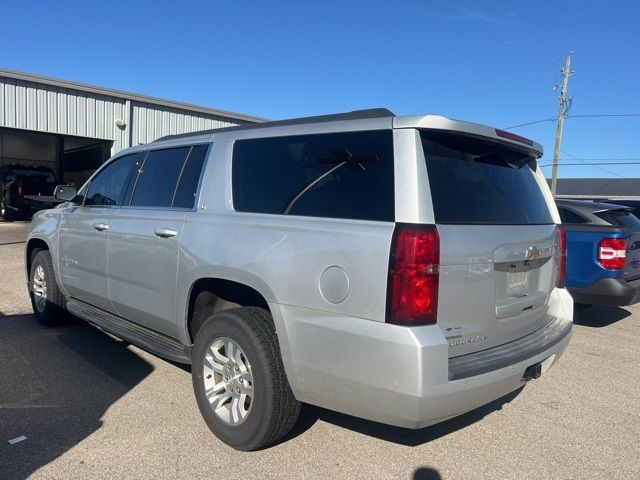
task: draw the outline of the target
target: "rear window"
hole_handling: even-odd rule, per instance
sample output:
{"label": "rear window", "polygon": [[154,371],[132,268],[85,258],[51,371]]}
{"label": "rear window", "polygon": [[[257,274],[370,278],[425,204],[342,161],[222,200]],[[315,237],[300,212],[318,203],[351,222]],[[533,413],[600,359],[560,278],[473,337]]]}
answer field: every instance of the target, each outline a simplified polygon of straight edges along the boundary
{"label": "rear window", "polygon": [[422,131],[421,136],[427,168],[436,223],[448,224],[475,224],[526,225],[554,223],[543,195],[534,176],[535,161],[526,153],[500,143],[449,132],[431,131]]}
{"label": "rear window", "polygon": [[34,170],[24,169],[26,170],[18,169],[13,169],[8,171],[7,176],[7,180],[24,179],[31,179],[51,183],[55,183],[55,178],[53,172],[49,170]]}
{"label": "rear window", "polygon": [[626,227],[633,231],[640,231],[640,220],[629,210],[621,209],[619,210],[610,210],[602,212],[597,212],[594,214],[614,226]]}
{"label": "rear window", "polygon": [[394,221],[393,139],[391,131],[366,131],[239,140],[234,143],[232,177],[234,207],[236,211],[275,214],[386,221]]}
{"label": "rear window", "polygon": [[56,184],[56,180],[52,171],[44,169],[40,170],[30,169],[12,169],[7,172],[5,179],[7,183],[18,182],[21,184],[22,190],[25,195],[52,195]]}

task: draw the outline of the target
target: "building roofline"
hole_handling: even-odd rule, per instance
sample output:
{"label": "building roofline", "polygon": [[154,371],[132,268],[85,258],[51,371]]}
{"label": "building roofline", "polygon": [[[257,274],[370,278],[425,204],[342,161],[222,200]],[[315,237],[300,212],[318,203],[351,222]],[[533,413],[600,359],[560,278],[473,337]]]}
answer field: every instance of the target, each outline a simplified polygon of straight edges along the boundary
{"label": "building roofline", "polygon": [[19,80],[75,90],[134,101],[162,106],[172,108],[197,112],[220,117],[228,118],[245,122],[258,123],[266,121],[267,119],[259,117],[220,110],[205,107],[177,101],[170,100],[113,89],[91,85],[39,75],[16,71],[0,68],[0,77],[4,77]]}

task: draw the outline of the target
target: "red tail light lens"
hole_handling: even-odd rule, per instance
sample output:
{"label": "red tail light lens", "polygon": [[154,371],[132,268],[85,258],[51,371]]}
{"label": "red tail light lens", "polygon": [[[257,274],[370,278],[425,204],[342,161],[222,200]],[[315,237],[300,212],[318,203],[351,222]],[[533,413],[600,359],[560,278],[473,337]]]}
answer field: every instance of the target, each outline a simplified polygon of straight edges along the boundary
{"label": "red tail light lens", "polygon": [[598,243],[598,261],[604,268],[614,270],[620,270],[625,268],[626,263],[627,239],[605,238]]}
{"label": "red tail light lens", "polygon": [[437,311],[439,280],[439,261],[440,257],[438,232],[434,225],[420,225],[398,224],[396,228],[392,245],[388,291],[388,322],[406,325],[415,325],[434,324],[437,320]]}
{"label": "red tail light lens", "polygon": [[558,240],[560,255],[558,269],[558,273],[556,285],[559,288],[564,288],[566,279],[567,261],[567,243],[566,232],[562,226],[558,226]]}
{"label": "red tail light lens", "polygon": [[18,197],[22,197],[23,195],[23,188],[22,181],[18,181],[17,188],[17,195]]}

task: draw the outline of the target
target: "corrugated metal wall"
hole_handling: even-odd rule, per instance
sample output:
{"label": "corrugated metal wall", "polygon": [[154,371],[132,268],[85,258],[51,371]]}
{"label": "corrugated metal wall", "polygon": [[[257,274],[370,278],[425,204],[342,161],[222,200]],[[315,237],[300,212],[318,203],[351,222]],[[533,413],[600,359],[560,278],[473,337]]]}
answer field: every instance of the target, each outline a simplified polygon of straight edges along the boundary
{"label": "corrugated metal wall", "polygon": [[128,147],[128,133],[114,125],[114,119],[122,119],[129,123],[129,111],[125,99],[84,93],[80,91],[0,77],[0,126],[44,132],[113,140],[112,154]]}
{"label": "corrugated metal wall", "polygon": [[148,143],[162,136],[231,126],[238,125],[239,122],[232,122],[203,114],[143,103],[133,102],[133,117],[132,128],[134,145]]}
{"label": "corrugated metal wall", "polygon": [[[7,127],[61,134],[113,140],[112,155],[129,146],[130,132],[133,144],[148,143],[165,135],[236,125],[242,122],[231,119],[155,105],[149,103],[131,102],[126,99],[9,78],[0,76],[0,127]],[[124,120],[126,128],[122,129],[114,125],[117,119]],[[131,111],[134,119],[129,119]]]}

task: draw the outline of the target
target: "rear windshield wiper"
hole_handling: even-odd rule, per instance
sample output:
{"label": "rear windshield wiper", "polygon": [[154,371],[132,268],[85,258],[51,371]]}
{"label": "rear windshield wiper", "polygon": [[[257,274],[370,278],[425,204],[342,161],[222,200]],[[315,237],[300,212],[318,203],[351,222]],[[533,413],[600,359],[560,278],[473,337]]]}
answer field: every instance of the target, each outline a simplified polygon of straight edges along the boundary
{"label": "rear windshield wiper", "polygon": [[288,204],[283,213],[284,215],[288,215],[290,211],[295,204],[308,190],[335,171],[344,166],[352,170],[358,170],[367,171],[362,162],[368,162],[377,160],[377,155],[353,155],[345,148],[331,149],[332,158],[321,158],[318,162],[325,164],[337,164],[309,183],[294,196]]}
{"label": "rear windshield wiper", "polygon": [[477,162],[499,166],[507,166],[514,169],[519,169],[526,165],[534,171],[537,169],[537,162],[534,156],[524,156],[508,150],[498,150],[490,153],[474,157],[473,160]]}

